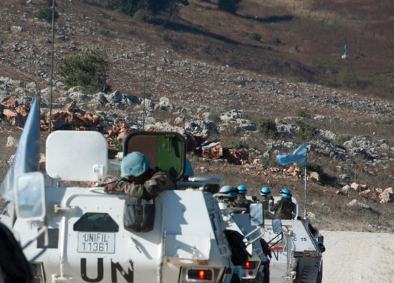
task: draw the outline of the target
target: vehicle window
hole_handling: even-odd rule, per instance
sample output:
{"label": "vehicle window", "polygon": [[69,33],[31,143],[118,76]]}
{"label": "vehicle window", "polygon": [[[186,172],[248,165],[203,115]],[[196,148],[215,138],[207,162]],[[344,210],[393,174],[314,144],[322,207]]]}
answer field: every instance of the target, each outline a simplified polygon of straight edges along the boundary
{"label": "vehicle window", "polygon": [[73,229],[75,230],[73,231],[90,232],[118,232],[119,228],[118,224],[114,221],[110,215],[106,213],[85,213],[74,225]]}

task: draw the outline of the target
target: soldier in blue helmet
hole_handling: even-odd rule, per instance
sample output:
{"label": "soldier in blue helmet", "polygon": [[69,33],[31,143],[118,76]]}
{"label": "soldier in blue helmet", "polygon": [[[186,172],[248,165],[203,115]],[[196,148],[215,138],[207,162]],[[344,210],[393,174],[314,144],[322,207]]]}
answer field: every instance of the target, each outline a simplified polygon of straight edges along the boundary
{"label": "soldier in blue helmet", "polygon": [[279,193],[281,195],[281,199],[274,205],[272,209],[275,213],[274,215],[274,219],[291,219],[293,218],[292,214],[294,210],[295,212],[296,205],[292,202],[291,197],[292,199],[292,195],[291,191],[285,188],[285,189],[280,190]]}
{"label": "soldier in blue helmet", "polygon": [[260,202],[263,204],[264,214],[265,217],[270,217],[269,211],[271,210],[274,204],[274,200],[271,194],[271,192],[270,188],[265,186],[261,189],[260,194],[261,197]]}
{"label": "soldier in blue helmet", "polygon": [[214,195],[217,199],[219,203],[226,203],[227,205],[227,207],[236,207],[236,203],[235,201],[237,197],[237,188],[236,188],[232,186],[226,185],[227,186],[223,186],[218,193]]}
{"label": "soldier in blue helmet", "polygon": [[171,190],[175,189],[175,182],[170,178],[168,174],[162,171],[151,169],[149,166],[150,162],[145,155],[139,152],[133,152],[126,155],[121,162],[121,180],[114,182],[105,185],[105,192],[110,193],[123,192],[131,196],[139,198],[147,199],[147,200],[155,198],[157,195],[166,190]]}
{"label": "soldier in blue helmet", "polygon": [[252,201],[246,198],[247,190],[245,186],[243,185],[239,185],[237,189],[238,189],[238,194],[236,202],[236,205],[239,207],[246,208],[246,213],[249,213],[249,206],[252,202]]}

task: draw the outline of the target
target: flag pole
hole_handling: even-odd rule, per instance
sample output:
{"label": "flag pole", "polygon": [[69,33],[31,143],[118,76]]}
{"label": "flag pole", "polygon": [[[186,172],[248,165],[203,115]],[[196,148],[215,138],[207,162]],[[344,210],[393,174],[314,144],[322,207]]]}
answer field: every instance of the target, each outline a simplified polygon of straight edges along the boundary
{"label": "flag pole", "polygon": [[304,218],[307,218],[307,167],[305,163],[304,177],[305,191],[305,203],[304,214]]}

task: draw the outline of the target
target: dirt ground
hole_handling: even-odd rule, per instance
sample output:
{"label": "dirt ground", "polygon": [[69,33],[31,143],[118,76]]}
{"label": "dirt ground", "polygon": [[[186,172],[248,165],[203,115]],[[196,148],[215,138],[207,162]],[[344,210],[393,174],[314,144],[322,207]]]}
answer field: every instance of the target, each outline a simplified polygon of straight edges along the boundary
{"label": "dirt ground", "polygon": [[338,232],[333,231],[321,231],[325,241],[326,251],[323,255],[323,283],[331,283],[335,282],[346,283],[356,283],[365,282],[370,283],[374,282],[389,283],[394,282],[394,239],[393,234],[385,233]]}

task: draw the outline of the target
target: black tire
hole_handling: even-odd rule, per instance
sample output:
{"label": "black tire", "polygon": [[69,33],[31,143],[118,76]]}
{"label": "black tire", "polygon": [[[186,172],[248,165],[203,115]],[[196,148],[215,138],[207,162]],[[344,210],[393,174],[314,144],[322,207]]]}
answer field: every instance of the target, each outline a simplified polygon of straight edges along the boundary
{"label": "black tire", "polygon": [[321,263],[321,268],[318,274],[317,281],[317,283],[322,283],[323,279],[323,263]]}
{"label": "black tire", "polygon": [[314,268],[310,266],[305,266],[302,270],[301,275],[296,277],[296,280],[294,280],[294,283],[321,283],[322,273],[321,271],[318,271]]}
{"label": "black tire", "polygon": [[270,263],[269,261],[264,263],[264,271],[262,283],[269,283],[270,281]]}

